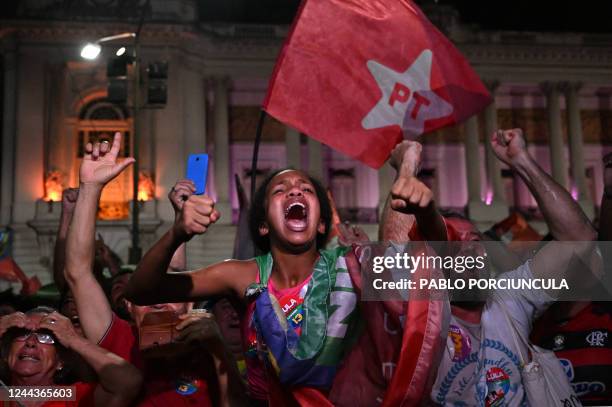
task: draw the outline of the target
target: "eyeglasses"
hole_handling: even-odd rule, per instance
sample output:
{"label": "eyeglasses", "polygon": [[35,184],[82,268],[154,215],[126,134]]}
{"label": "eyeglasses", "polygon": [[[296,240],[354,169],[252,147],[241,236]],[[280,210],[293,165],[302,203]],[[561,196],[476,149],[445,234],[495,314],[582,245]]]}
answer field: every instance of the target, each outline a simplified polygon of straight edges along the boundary
{"label": "eyeglasses", "polygon": [[55,340],[52,334],[43,332],[33,331],[28,331],[15,337],[15,341],[21,341],[23,342],[28,340],[34,334],[37,340],[40,344],[49,344],[47,345],[55,344]]}

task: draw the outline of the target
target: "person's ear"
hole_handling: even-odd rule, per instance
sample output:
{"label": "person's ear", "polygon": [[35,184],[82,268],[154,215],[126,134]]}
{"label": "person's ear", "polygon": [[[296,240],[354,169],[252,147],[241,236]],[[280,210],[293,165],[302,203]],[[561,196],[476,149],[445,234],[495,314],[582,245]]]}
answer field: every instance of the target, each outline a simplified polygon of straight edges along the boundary
{"label": "person's ear", "polygon": [[262,222],[259,227],[259,232],[260,236],[264,236],[268,234],[269,232],[269,227],[267,223],[266,222]]}

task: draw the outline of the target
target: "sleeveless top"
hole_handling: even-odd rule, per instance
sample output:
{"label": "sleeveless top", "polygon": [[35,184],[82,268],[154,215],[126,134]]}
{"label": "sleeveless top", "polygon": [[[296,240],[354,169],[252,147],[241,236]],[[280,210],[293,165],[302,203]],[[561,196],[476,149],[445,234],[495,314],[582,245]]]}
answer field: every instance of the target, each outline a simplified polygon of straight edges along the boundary
{"label": "sleeveless top", "polygon": [[246,294],[249,304],[243,326],[247,366],[247,374],[251,396],[260,399],[267,398],[266,371],[276,373],[281,384],[330,389],[337,367],[357,335],[357,297],[346,266],[345,255],[350,248],[339,247],[332,250],[322,250],[310,276],[298,286],[283,290],[276,289],[270,279],[274,261],[270,253],[255,258],[259,271],[258,282],[250,285]]}

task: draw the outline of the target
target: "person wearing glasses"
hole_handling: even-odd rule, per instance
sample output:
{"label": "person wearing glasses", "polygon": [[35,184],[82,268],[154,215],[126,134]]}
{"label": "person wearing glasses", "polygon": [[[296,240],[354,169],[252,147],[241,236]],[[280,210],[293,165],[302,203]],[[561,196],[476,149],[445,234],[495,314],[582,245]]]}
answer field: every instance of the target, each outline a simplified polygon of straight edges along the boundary
{"label": "person wearing glasses", "polygon": [[[8,373],[2,378],[5,386],[49,386],[66,385],[65,378],[69,370],[73,352],[79,355],[91,366],[98,376],[98,383],[86,383],[82,382],[72,383],[75,391],[75,401],[68,402],[64,405],[87,406],[128,406],[138,394],[142,384],[142,375],[134,366],[118,356],[95,345],[76,332],[69,319],[50,307],[37,307],[25,313],[17,312],[0,318],[1,355]],[[61,405],[54,401],[53,406]]]}

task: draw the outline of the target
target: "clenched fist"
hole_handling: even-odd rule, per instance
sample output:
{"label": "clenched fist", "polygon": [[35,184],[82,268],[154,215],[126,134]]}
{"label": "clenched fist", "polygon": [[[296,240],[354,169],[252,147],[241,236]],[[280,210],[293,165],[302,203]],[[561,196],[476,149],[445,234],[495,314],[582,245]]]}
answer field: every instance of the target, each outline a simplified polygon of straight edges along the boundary
{"label": "clenched fist", "polygon": [[195,185],[192,180],[185,179],[183,180],[179,180],[172,188],[168,194],[168,197],[177,215],[181,210],[183,206],[184,202],[188,200],[190,196],[194,194],[196,190]]}
{"label": "clenched fist", "polygon": [[433,192],[424,183],[414,176],[400,176],[393,185],[390,192],[391,202],[390,201],[391,208],[397,211],[408,214],[414,214],[419,211],[429,207],[433,201]]}
{"label": "clenched fist", "polygon": [[508,130],[497,130],[491,137],[491,142],[492,148],[496,156],[502,161],[510,166],[514,166],[518,159],[526,155],[527,155],[526,145],[522,130],[518,128]]}
{"label": "clenched fist", "polygon": [[195,235],[202,234],[206,232],[209,226],[217,221],[220,217],[220,213],[214,209],[214,201],[209,197],[205,195],[191,195],[184,203],[177,214],[173,229],[177,237],[184,241],[188,241]]}

